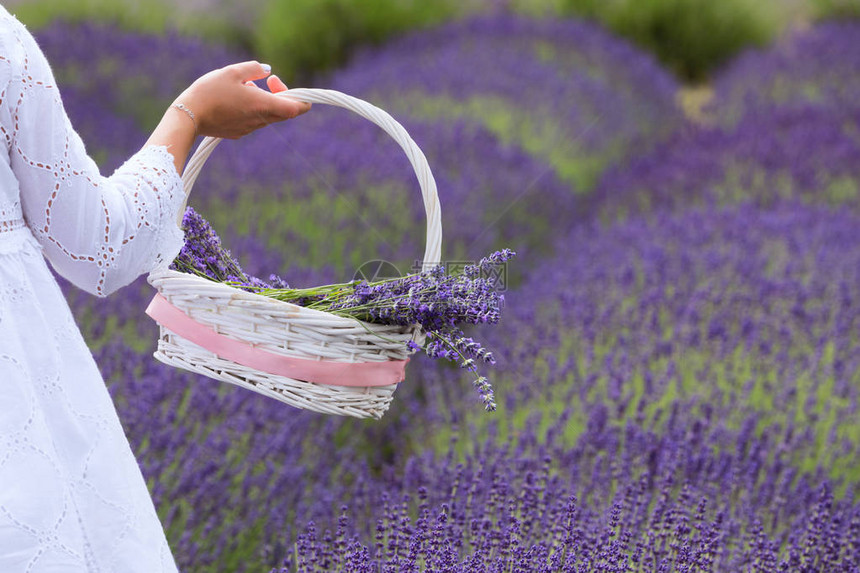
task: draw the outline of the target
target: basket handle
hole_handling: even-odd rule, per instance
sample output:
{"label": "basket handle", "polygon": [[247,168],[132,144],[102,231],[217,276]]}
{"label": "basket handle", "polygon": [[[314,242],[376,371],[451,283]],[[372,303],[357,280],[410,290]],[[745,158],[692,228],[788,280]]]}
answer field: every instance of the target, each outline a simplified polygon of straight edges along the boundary
{"label": "basket handle", "polygon": [[[404,128],[386,112],[367,102],[334,90],[310,88],[297,88],[278,93],[281,97],[285,97],[303,102],[326,104],[344,108],[352,111],[379,126],[395,140],[405,152],[417,176],[422,194],[427,221],[426,244],[422,268],[438,265],[441,261],[441,214],[436,184],[424,154]],[[189,194],[206,160],[222,138],[205,137],[192,156],[183,173],[182,179],[184,186],[186,203]],[[180,222],[185,209],[184,203],[180,213]]]}

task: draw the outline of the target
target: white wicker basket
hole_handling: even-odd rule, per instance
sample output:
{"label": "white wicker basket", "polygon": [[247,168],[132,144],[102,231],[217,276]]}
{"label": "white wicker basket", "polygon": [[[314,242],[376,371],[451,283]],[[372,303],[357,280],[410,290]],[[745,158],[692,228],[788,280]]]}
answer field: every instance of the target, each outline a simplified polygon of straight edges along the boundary
{"label": "white wicker basket", "polygon": [[[371,324],[275,300],[191,275],[161,268],[150,273],[149,282],[159,291],[153,303],[160,302],[186,322],[190,332],[205,331],[209,337],[182,336],[173,330],[182,330],[171,322],[172,329],[160,324],[160,334],[155,357],[164,363],[249,389],[297,407],[328,414],[380,418],[388,408],[398,383],[390,383],[392,371],[402,370],[409,355],[406,343],[410,340],[421,342],[423,335],[417,326],[402,327]],[[385,112],[366,102],[335,91],[316,89],[292,89],[282,95],[300,101],[338,106],[351,110],[378,125],[400,144],[415,170],[423,197],[427,222],[424,264],[439,264],[441,244],[441,217],[435,182],[424,155],[402,126]],[[324,373],[314,381],[298,379],[260,369],[257,360],[252,367],[238,362],[233,351],[238,348],[240,354],[256,353],[266,363],[280,360]],[[189,161],[182,177],[188,195],[204,163],[220,139],[205,138]],[[386,369],[387,379],[367,381],[377,369]],[[362,370],[362,376],[352,380],[351,371]]]}

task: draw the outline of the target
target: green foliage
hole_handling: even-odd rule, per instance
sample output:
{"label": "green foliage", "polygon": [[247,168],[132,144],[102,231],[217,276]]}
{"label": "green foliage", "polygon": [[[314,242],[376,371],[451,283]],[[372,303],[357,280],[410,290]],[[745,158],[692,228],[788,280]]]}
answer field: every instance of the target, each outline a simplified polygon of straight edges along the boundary
{"label": "green foliage", "polygon": [[810,0],[812,5],[811,9],[813,17],[817,20],[855,18],[854,19],[860,18],[860,0]]}
{"label": "green foliage", "polygon": [[232,16],[235,10],[228,6],[220,6],[218,10],[204,10],[173,3],[163,0],[150,0],[146,2],[107,0],[25,0],[6,4],[6,8],[33,31],[59,20],[74,22],[109,22],[128,30],[149,33],[162,33],[169,30],[175,30],[183,34],[218,41],[224,44],[245,47],[251,43],[249,37],[252,26],[250,21],[240,23]]}
{"label": "green foliage", "polygon": [[170,14],[167,5],[158,1],[143,3],[128,3],[111,0],[33,0],[7,5],[8,10],[33,30],[49,25],[53,20],[65,20],[74,22],[91,20],[115,22],[122,26],[146,32],[160,32],[166,29]]}
{"label": "green foliage", "polygon": [[257,30],[254,48],[261,58],[272,64],[288,82],[298,78],[305,80],[314,72],[328,70],[346,61],[352,51],[361,46],[379,44],[391,37],[411,30],[424,28],[446,21],[471,10],[468,3],[446,0],[427,2],[419,0],[365,0],[358,2],[351,0],[272,0],[264,11]]}
{"label": "green foliage", "polygon": [[750,46],[761,46],[772,40],[781,26],[780,18],[775,18],[770,4],[748,0],[723,0],[716,2],[707,0],[555,0],[556,8],[563,14],[597,20],[615,33],[627,38],[653,53],[681,77],[688,80],[699,81],[738,52]]}

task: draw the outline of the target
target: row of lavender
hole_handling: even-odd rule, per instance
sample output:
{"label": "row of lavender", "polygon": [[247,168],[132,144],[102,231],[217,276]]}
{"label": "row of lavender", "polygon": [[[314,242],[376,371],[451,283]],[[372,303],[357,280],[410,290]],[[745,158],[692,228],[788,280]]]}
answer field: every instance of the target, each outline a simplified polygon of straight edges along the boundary
{"label": "row of lavender", "polygon": [[748,53],[714,80],[714,100],[706,107],[706,127],[698,126],[680,130],[652,152],[636,156],[631,165],[610,169],[594,192],[592,210],[604,221],[662,209],[681,210],[694,205],[711,208],[748,201],[764,207],[787,199],[855,210],[860,199],[860,105],[857,95],[860,91],[860,46],[857,23],[832,23],[799,33],[769,51]]}
{"label": "row of lavender", "polygon": [[[860,61],[850,26],[823,27],[778,49],[745,57],[718,80],[711,128],[685,126],[673,104],[676,86],[652,61],[596,29],[576,23],[536,23],[504,17],[458,24],[404,39],[334,75],[331,86],[378,103],[398,115],[427,154],[440,185],[447,258],[469,258],[506,245],[520,251],[517,289],[509,294],[509,316],[490,340],[502,365],[495,381],[502,411],[486,417],[457,371],[419,360],[382,423],[327,419],[158,365],[149,358],[156,330],[138,317],[151,291],[141,282],[99,305],[69,292],[119,406],[182,566],[192,570],[258,570],[290,558],[292,570],[616,570],[752,570],[858,568],[857,443],[858,358],[855,343],[858,253],[850,244],[857,217],[809,204],[855,205],[858,186],[857,88],[830,78],[849,77]],[[341,280],[367,258],[386,258],[406,268],[423,249],[421,205],[405,157],[375,129],[337,110],[316,109],[302,120],[218,148],[192,197],[252,274],[283,273],[298,285]],[[145,38],[97,27],[85,36],[111,49],[77,51],[70,29],[57,25],[40,38],[65,88],[66,104],[92,150],[111,167],[144,140],[139,127],[153,118],[126,110],[130,96],[156,111],[200,72],[240,56],[178,38]],[[175,53],[186,53],[190,68],[177,70]]]}
{"label": "row of lavender", "polygon": [[[750,206],[713,213],[662,214],[652,222],[636,221],[609,229],[581,227],[564,239],[579,252],[536,268],[536,279],[510,295],[509,333],[495,339],[506,371],[496,380],[505,416],[487,424],[444,407],[468,397],[448,372],[426,378],[425,400],[435,405],[436,427],[452,426],[452,445],[440,444],[379,475],[366,468],[356,468],[357,482],[328,484],[315,524],[299,544],[298,570],[328,570],[340,564],[356,572],[375,562],[381,570],[570,570],[810,570],[852,570],[859,566],[856,539],[860,518],[857,504],[857,374],[860,358],[853,335],[857,328],[857,249],[846,250],[859,218],[822,209],[782,207],[766,212]],[[351,524],[340,538],[330,503],[349,497]],[[412,410],[399,430],[406,433],[418,418]],[[399,432],[383,437],[397,448],[404,444]],[[579,513],[566,514],[573,496]],[[366,548],[351,543],[353,533]]]}

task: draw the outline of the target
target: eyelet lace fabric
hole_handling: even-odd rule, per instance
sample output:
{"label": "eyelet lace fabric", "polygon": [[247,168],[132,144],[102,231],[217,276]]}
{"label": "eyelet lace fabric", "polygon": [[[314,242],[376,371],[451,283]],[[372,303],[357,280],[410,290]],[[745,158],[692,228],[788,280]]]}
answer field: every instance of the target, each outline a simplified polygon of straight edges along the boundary
{"label": "eyelet lace fabric", "polygon": [[102,297],[137,277],[173,259],[182,244],[182,234],[175,223],[183,198],[181,183],[166,148],[150,147],[138,153],[110,177],[102,177],[67,118],[50,69],[35,41],[22,25],[0,5],[0,144],[6,147],[0,151],[0,571],[6,573],[67,572],[171,572],[177,570],[147,488],[104,383],[46,261],[77,286]]}

